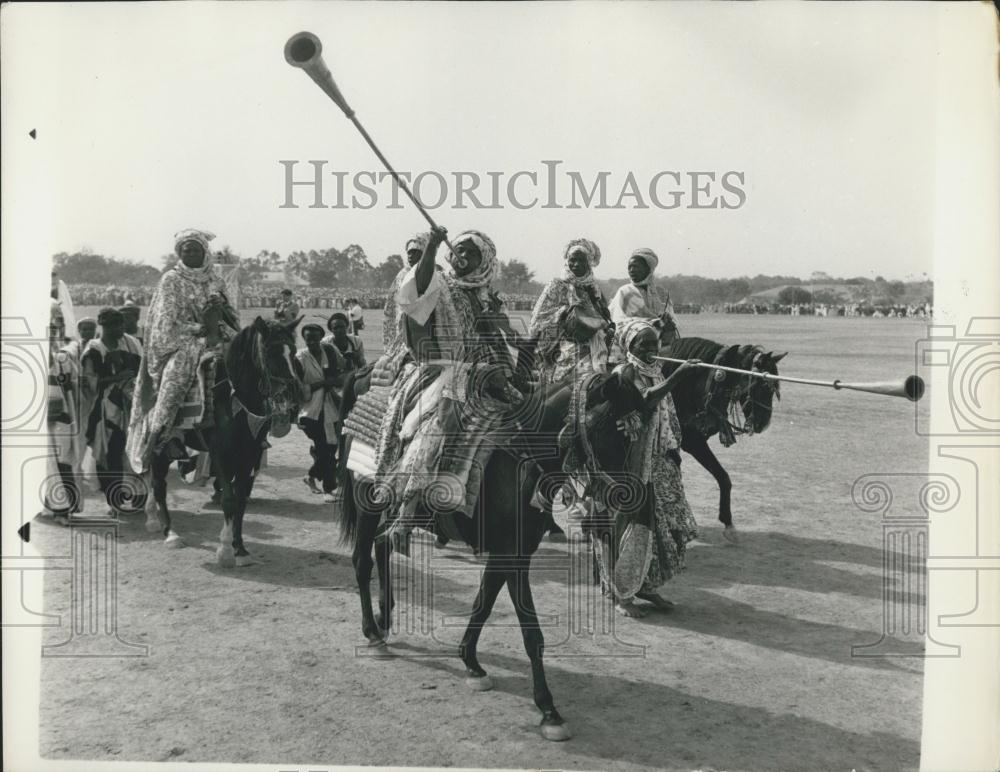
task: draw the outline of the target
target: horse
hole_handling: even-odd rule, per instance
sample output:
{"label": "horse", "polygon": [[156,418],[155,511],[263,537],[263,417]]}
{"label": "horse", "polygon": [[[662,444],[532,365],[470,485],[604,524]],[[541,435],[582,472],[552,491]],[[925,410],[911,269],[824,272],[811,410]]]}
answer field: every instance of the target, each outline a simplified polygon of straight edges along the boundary
{"label": "horse", "polygon": [[[558,741],[570,739],[569,729],[556,707],[546,681],[543,664],[544,640],[534,605],[530,583],[530,562],[550,524],[551,517],[533,508],[534,494],[541,481],[563,479],[560,457],[560,437],[565,437],[566,419],[573,404],[581,399],[578,385],[556,384],[532,390],[518,412],[518,420],[507,442],[493,452],[484,468],[478,500],[471,518],[454,514],[452,522],[464,542],[488,556],[470,618],[457,653],[465,666],[465,685],[478,692],[493,689],[493,682],[477,658],[478,641],[502,587],[507,588],[517,616],[532,673],[534,702],[542,715],[540,726],[544,739]],[[357,480],[349,471],[343,478],[345,483],[340,525],[344,542],[353,543],[352,559],[359,589],[362,615],[362,633],[376,651],[385,650],[393,606],[390,567],[392,543],[381,523],[388,509],[375,494],[378,483],[370,478]],[[584,404],[603,405],[605,414],[600,426],[607,435],[615,434],[618,419],[637,409],[643,399],[634,385],[617,377],[601,375],[587,380]],[[595,462],[599,468],[622,467],[624,454],[617,445]],[[377,567],[380,589],[378,614],[373,613],[370,583],[373,564]],[[421,527],[434,531],[438,521],[425,511],[427,518]],[[500,490],[514,495],[496,495]]]}
{"label": "horse", "polygon": [[[302,317],[287,324],[258,318],[238,332],[220,357],[215,358],[213,386],[211,390],[213,426],[185,432],[185,444],[209,453],[221,485],[224,520],[217,556],[219,564],[226,568],[247,566],[254,562],[243,541],[242,528],[247,501],[273,419],[284,412],[292,412],[304,396],[295,354],[295,331]],[[150,467],[152,497],[156,518],[148,511],[147,530],[163,532],[168,546],[183,546],[171,526],[171,515],[166,502],[166,474],[173,459],[165,448],[154,455]]]}
{"label": "horse", "polygon": [[[682,449],[698,461],[716,480],[720,491],[718,520],[724,525],[723,537],[734,543],[738,541],[731,511],[731,479],[708,445],[708,439],[717,433],[726,448],[735,443],[738,434],[752,435],[762,433],[770,425],[773,399],[780,399],[779,382],[768,379],[699,367],[691,369],[682,375],[672,392],[674,403],[682,429]],[[678,359],[696,358],[708,363],[756,372],[778,375],[777,364],[788,352],[777,354],[754,345],[724,345],[701,337],[677,338],[662,351],[663,355]],[[664,375],[669,376],[678,365],[667,362],[663,368]]]}

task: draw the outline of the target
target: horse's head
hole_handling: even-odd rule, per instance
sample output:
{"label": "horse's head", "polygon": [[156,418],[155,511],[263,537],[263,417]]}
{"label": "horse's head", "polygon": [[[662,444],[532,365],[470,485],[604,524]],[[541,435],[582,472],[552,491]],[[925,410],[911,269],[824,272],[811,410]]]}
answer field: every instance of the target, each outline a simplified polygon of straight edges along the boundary
{"label": "horse's head", "polygon": [[[754,433],[761,433],[769,426],[774,398],[780,399],[780,382],[773,380],[751,376],[741,376],[737,394],[747,427]],[[733,366],[746,370],[774,375],[778,374],[777,363],[786,356],[787,352],[776,354],[772,351],[765,352],[761,347],[741,347],[741,362]]]}
{"label": "horse's head", "polygon": [[301,365],[295,357],[296,347],[295,331],[301,319],[286,323],[264,319],[258,316],[251,325],[243,329],[230,345],[226,355],[227,370],[234,387],[246,397],[252,396],[272,405],[276,411],[292,410],[300,404],[304,397],[301,375]]}
{"label": "horse's head", "polygon": [[273,396],[283,390],[300,391],[300,373],[301,367],[295,357],[296,349],[296,330],[302,317],[287,323],[264,319],[258,316],[253,323],[253,328],[257,338],[258,365],[269,384],[263,396]]}

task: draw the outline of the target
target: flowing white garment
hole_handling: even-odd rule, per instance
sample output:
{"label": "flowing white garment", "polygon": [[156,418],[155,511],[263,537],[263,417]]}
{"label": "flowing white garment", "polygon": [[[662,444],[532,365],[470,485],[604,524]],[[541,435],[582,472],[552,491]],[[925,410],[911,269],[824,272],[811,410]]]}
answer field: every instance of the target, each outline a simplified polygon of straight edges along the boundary
{"label": "flowing white garment", "polygon": [[72,299],[67,286],[64,281],[58,279],[58,297],[57,299],[61,309],[64,321],[65,335],[72,338],[79,339],[79,334],[77,327],[77,323]]}

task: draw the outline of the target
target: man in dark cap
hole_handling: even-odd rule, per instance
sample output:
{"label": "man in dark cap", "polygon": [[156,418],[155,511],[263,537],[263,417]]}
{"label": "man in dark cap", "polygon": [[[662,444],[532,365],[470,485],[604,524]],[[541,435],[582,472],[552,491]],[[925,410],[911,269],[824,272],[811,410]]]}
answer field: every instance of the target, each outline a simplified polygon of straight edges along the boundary
{"label": "man in dark cap", "polygon": [[96,321],[101,328],[101,337],[90,341],[87,345],[82,357],[83,384],[90,397],[87,401],[92,405],[87,421],[86,439],[97,465],[99,485],[106,498],[110,515],[116,517],[120,513],[133,507],[131,502],[139,498],[143,492],[140,479],[130,474],[126,479],[125,443],[134,386],[142,355],[142,344],[133,336],[125,332],[125,321],[122,313],[115,308],[108,307],[101,310]]}
{"label": "man in dark cap", "polygon": [[139,328],[139,322],[141,310],[136,304],[127,302],[125,305],[118,309],[122,315],[124,320],[124,332],[143,342]]}
{"label": "man in dark cap", "polygon": [[[297,352],[296,356],[303,368],[303,382],[310,391],[310,398],[302,407],[298,422],[300,427],[312,441],[311,455],[313,463],[303,480],[313,493],[323,493],[325,502],[334,502],[333,491],[337,488],[336,473],[336,453],[341,437],[341,423],[340,408],[342,400],[336,388],[342,384],[345,373],[338,368],[338,356],[333,346],[323,341],[323,329],[319,324],[312,323],[302,326],[302,335],[306,343],[306,348]],[[322,483],[322,491],[316,486],[317,479]]]}
{"label": "man in dark cap", "polygon": [[77,328],[81,345],[84,346],[96,337],[97,333],[97,323],[95,319],[91,317],[86,317],[77,322]]}
{"label": "man in dark cap", "polygon": [[287,323],[297,319],[299,315],[299,308],[293,297],[291,290],[287,288],[281,291],[281,296],[275,308],[274,316],[276,320]]}
{"label": "man in dark cap", "polygon": [[327,322],[327,329],[331,332],[322,341],[332,346],[338,357],[338,368],[343,373],[361,369],[366,366],[366,359],[364,347],[361,337],[350,333],[350,320],[346,313],[340,311],[332,313]]}

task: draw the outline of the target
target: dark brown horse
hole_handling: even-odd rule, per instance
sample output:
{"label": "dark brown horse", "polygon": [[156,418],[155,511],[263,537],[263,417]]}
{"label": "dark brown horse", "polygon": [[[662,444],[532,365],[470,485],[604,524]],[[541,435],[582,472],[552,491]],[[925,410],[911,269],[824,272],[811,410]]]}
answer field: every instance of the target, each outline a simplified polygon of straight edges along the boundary
{"label": "dark brown horse", "polygon": [[[541,732],[547,740],[564,740],[571,737],[567,726],[556,708],[545,678],[543,663],[544,642],[530,587],[530,562],[551,520],[532,506],[533,494],[543,479],[561,479],[559,433],[564,429],[570,405],[581,398],[570,386],[561,385],[534,391],[521,408],[504,446],[493,453],[484,469],[478,503],[471,518],[448,514],[465,543],[488,556],[470,619],[458,651],[466,669],[466,683],[471,689],[485,691],[494,686],[477,658],[478,640],[502,588],[506,586],[517,615],[532,672],[534,702],[542,713]],[[384,647],[394,605],[390,572],[391,539],[385,537],[386,507],[375,504],[375,483],[369,479],[354,481],[346,474],[341,530],[345,539],[353,542],[353,560],[361,599],[362,631],[372,646]],[[592,381],[585,393],[588,404],[602,406],[603,414],[600,424],[590,430],[610,437],[616,434],[616,420],[638,408],[642,397],[632,384],[620,381],[616,376],[603,376]],[[622,467],[621,442],[596,462],[603,469]],[[378,614],[374,614],[369,586],[373,566],[377,566],[380,589]],[[422,527],[435,532],[440,521],[428,507]]]}
{"label": "dark brown horse", "polygon": [[[186,433],[185,444],[209,453],[221,485],[224,520],[217,556],[222,567],[251,565],[253,561],[243,542],[242,523],[255,472],[259,467],[265,440],[275,418],[284,412],[294,412],[302,396],[302,387],[296,366],[295,351],[295,333],[299,319],[287,324],[266,320],[258,316],[250,325],[242,329],[228,345],[223,356],[215,359],[212,393],[214,426]],[[158,520],[148,520],[149,529],[162,531],[169,546],[183,546],[171,526],[171,517],[166,500],[166,475],[173,458],[165,451],[153,456],[150,469],[151,485]]]}
{"label": "dark brown horse", "polygon": [[[737,538],[731,510],[731,479],[708,445],[709,438],[718,433],[724,446],[732,445],[738,436],[762,433],[770,423],[774,397],[780,398],[779,383],[761,378],[698,367],[684,374],[671,392],[682,428],[682,449],[695,458],[716,480],[720,490],[719,519],[725,527],[724,536],[735,543]],[[677,339],[661,353],[665,356],[680,359],[696,358],[708,363],[745,370],[778,375],[777,364],[787,353],[776,354],[752,345],[723,345],[707,339],[692,337]],[[668,377],[678,365],[667,363],[662,370]]]}

